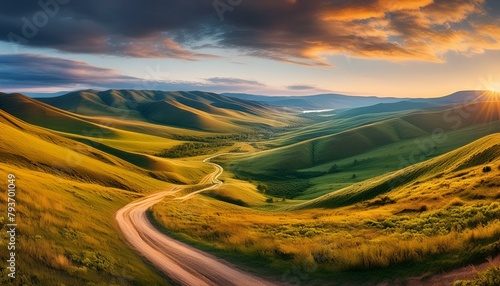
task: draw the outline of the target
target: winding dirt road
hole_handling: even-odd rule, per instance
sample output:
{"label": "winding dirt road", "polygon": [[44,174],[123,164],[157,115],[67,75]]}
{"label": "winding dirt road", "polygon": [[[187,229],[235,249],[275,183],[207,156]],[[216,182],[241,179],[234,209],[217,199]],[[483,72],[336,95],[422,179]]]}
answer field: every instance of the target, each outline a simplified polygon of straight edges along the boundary
{"label": "winding dirt road", "polygon": [[[169,277],[182,285],[194,285],[198,286],[209,285],[246,285],[250,286],[263,285],[276,285],[263,279],[244,272],[232,265],[214,256],[177,241],[159,232],[149,221],[146,214],[148,209],[168,196],[173,196],[184,188],[180,186],[176,186],[170,190],[154,194],[128,204],[116,213],[116,219],[125,238],[138,252]],[[225,153],[208,158],[203,161],[217,168],[214,172],[204,178],[200,183],[214,185],[176,199],[186,200],[198,193],[221,186],[222,182],[217,178],[223,173],[223,167],[208,161]]]}
{"label": "winding dirt road", "polygon": [[[180,284],[201,286],[208,285],[240,285],[244,286],[271,285],[278,285],[240,270],[233,265],[216,257],[173,239],[158,231],[149,221],[146,214],[148,209],[168,196],[176,200],[187,200],[199,193],[218,187],[224,183],[217,178],[223,173],[223,168],[219,165],[208,161],[222,155],[236,154],[234,153],[224,153],[205,159],[204,162],[213,166],[216,170],[202,179],[198,185],[212,185],[181,197],[175,197],[175,194],[183,190],[186,186],[176,186],[169,190],[151,195],[128,204],[116,213],[116,219],[124,236],[131,246],[152,263],[155,267]],[[427,285],[451,285],[456,279],[470,279],[479,271],[483,270],[490,266],[499,265],[500,255],[489,262],[480,264],[473,267],[463,267],[447,273],[438,274],[430,277],[411,277],[402,284],[406,285],[420,286]],[[381,286],[392,285],[386,282],[377,284]]]}

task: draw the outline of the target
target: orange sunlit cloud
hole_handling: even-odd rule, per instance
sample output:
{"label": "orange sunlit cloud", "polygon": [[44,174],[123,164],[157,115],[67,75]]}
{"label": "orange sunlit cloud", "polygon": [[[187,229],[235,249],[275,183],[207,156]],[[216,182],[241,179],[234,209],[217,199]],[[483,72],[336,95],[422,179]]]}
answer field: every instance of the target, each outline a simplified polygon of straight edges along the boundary
{"label": "orange sunlit cloud", "polygon": [[[457,0],[445,1],[424,0],[420,1],[403,1],[381,0],[368,5],[364,3],[357,6],[353,4],[318,12],[319,17],[327,29],[326,38],[335,39],[348,38],[340,45],[334,41],[327,42],[323,41],[319,45],[303,47],[302,55],[311,59],[320,58],[321,55],[347,53],[355,57],[385,59],[397,61],[402,60],[414,60],[440,62],[444,61],[444,55],[449,52],[454,52],[466,54],[483,53],[485,49],[500,50],[500,21],[494,21],[482,22],[484,0],[466,1]],[[457,25],[452,30],[451,25]],[[397,42],[390,39],[399,39]]]}

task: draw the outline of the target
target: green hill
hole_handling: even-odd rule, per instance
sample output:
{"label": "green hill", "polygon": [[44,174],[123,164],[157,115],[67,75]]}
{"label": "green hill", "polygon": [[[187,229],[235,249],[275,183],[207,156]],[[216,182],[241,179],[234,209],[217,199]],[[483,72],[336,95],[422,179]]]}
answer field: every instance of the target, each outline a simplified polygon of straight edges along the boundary
{"label": "green hill", "polygon": [[[109,90],[105,91],[85,90],[51,98],[40,98],[39,100],[52,106],[82,115],[106,117],[143,121],[170,126],[213,132],[250,132],[273,127],[282,127],[303,121],[289,114],[259,103],[235,98],[231,98],[216,94],[196,91],[188,92],[175,92],[128,90]],[[279,111],[280,117],[275,116]]]}
{"label": "green hill", "polygon": [[[18,251],[16,255],[19,275],[15,278],[19,285],[95,285],[100,283],[134,285],[158,285],[164,283],[162,276],[150,268],[120,237],[120,232],[114,221],[114,214],[120,207],[144,194],[169,188],[171,185],[148,176],[148,172],[124,160],[81,143],[60,136],[55,132],[26,123],[0,109],[0,130],[2,130],[2,142],[0,146],[0,176],[5,179],[9,173],[16,176],[16,211],[19,215],[16,240]],[[0,247],[6,249],[7,233],[3,232],[0,236]],[[4,230],[6,209],[0,211],[0,227]],[[10,278],[6,275],[1,275],[0,284],[10,285]],[[6,196],[0,196],[0,203],[7,205]],[[0,259],[6,260],[6,252],[0,252]]]}
{"label": "green hill", "polygon": [[485,102],[466,105],[451,109],[429,112],[417,112],[349,129],[344,131],[307,140],[287,146],[263,152],[250,156],[245,157],[237,162],[234,166],[235,170],[243,170],[254,173],[277,172],[285,170],[299,170],[358,155],[390,144],[431,135],[435,132],[448,132],[462,129],[477,125],[485,125],[499,120],[500,114],[500,104],[496,102]]}
{"label": "green hill", "polygon": [[88,131],[102,128],[107,137],[112,138],[118,137],[117,136],[116,132],[112,129],[89,122],[74,114],[57,108],[20,94],[8,94],[0,93],[0,108],[8,113],[29,123],[57,131],[72,133],[81,133],[84,131]]}
{"label": "green hill", "polygon": [[[496,169],[499,165],[500,157],[500,134],[496,133],[478,140],[468,145],[433,159],[411,166],[401,170],[380,176],[325,195],[318,198],[296,206],[295,209],[317,208],[331,208],[355,204],[363,201],[372,199],[378,196],[391,194],[392,192],[409,190],[411,186],[418,185],[436,178],[449,177],[451,174],[474,167],[492,164]],[[458,178],[467,174],[468,172],[455,176]]]}
{"label": "green hill", "polygon": [[[0,110],[0,124],[2,128],[9,136],[2,136],[2,144],[0,148],[1,161],[19,167],[87,183],[93,183],[108,187],[122,188],[132,191],[146,191],[144,185],[156,184],[160,186],[161,182],[153,180],[147,176],[147,171],[127,161],[81,143],[76,142],[43,129],[28,124]],[[173,164],[165,170],[174,169]],[[164,164],[163,168],[168,167]]]}

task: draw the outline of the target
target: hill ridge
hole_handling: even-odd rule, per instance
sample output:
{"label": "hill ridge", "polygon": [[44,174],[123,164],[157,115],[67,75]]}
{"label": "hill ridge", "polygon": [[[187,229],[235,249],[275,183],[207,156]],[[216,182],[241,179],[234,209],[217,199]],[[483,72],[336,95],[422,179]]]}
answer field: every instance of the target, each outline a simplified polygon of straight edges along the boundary
{"label": "hill ridge", "polygon": [[[260,129],[286,126],[288,122],[298,123],[305,120],[296,117],[291,114],[280,111],[281,120],[277,120],[276,114],[278,110],[260,103],[227,97],[216,93],[196,91],[178,91],[174,92],[142,90],[111,90],[101,91],[83,90],[51,98],[39,98],[40,101],[59,108],[87,116],[99,116],[119,118],[121,117],[158,124],[214,132],[251,132]],[[246,125],[239,124],[247,121]],[[180,122],[181,115],[184,122]]]}

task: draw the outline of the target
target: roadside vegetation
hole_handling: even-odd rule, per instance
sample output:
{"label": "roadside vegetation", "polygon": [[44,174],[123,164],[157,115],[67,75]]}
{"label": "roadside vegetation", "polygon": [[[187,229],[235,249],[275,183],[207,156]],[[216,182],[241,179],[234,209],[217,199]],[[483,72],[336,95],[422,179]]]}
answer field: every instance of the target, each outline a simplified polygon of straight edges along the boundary
{"label": "roadside vegetation", "polygon": [[210,154],[214,153],[222,147],[227,147],[233,145],[233,143],[225,142],[214,142],[208,143],[192,142],[184,143],[168,149],[164,149],[155,155],[160,157],[169,158],[176,158],[191,157]]}
{"label": "roadside vegetation", "polygon": [[475,279],[469,280],[459,280],[457,281],[452,285],[457,286],[483,286],[500,285],[500,267],[491,267],[486,270],[486,271],[479,273],[477,277]]}
{"label": "roadside vegetation", "polygon": [[[357,276],[379,281],[437,273],[473,263],[481,262],[488,257],[500,255],[500,194],[498,190],[500,183],[499,136],[492,135],[434,161],[422,163],[422,172],[390,191],[371,197],[368,184],[364,195],[362,187],[357,191],[361,199],[346,205],[324,204],[322,208],[309,207],[304,210],[295,208],[303,202],[270,197],[260,205],[250,207],[214,197],[200,195],[182,203],[167,200],[153,207],[150,217],[170,233],[186,241],[231,258],[235,256],[254,265],[267,260],[267,270],[272,269],[276,275],[296,266],[307,272],[309,279],[353,279],[349,274],[356,270]],[[247,193],[256,193],[269,196],[269,191],[272,185],[260,183]],[[234,193],[238,193],[238,185],[233,183]],[[240,200],[245,201],[245,195],[240,195]],[[421,170],[416,166],[411,169]]]}
{"label": "roadside vegetation", "polygon": [[[437,211],[396,215],[384,209],[365,211],[361,209],[350,209],[335,211],[314,210],[307,212],[269,214],[245,208],[240,208],[209,199],[200,196],[179,204],[166,202],[153,208],[153,217],[162,225],[171,231],[181,235],[189,241],[229,252],[235,252],[249,259],[271,261],[270,266],[278,272],[285,268],[306,263],[317,266],[317,276],[333,275],[350,271],[362,271],[377,270],[385,274],[382,278],[396,278],[401,275],[415,275],[428,272],[435,273],[469,263],[475,263],[488,256],[500,254],[500,204],[496,203],[461,206],[453,206]],[[396,271],[399,267],[403,272]],[[392,277],[389,272],[395,273]],[[473,214],[471,218],[466,217]]]}

